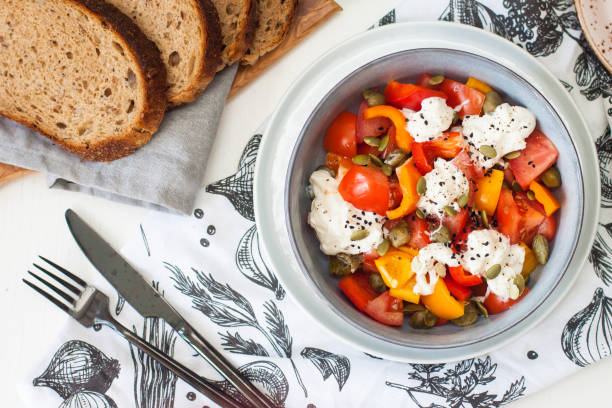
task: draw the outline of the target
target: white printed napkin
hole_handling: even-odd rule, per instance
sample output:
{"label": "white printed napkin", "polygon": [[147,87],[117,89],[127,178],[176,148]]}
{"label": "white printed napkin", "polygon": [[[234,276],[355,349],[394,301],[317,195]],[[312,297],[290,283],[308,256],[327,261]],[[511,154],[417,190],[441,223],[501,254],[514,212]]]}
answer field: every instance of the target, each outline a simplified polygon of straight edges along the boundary
{"label": "white printed napkin", "polygon": [[[252,137],[245,148],[236,173],[205,187],[190,218],[152,212],[141,224],[132,241],[123,250],[123,254],[193,325],[281,407],[363,407],[386,406],[427,407],[499,407],[544,387],[597,360],[610,355],[612,348],[612,159],[612,139],[609,122],[612,118],[612,75],[601,66],[583,38],[571,0],[494,0],[481,3],[471,0],[432,0],[417,7],[407,0],[381,20],[380,24],[408,21],[442,19],[471,24],[507,37],[541,59],[555,74],[580,106],[591,128],[598,151],[602,176],[602,213],[596,240],[578,283],[558,308],[533,330],[499,351],[473,359],[443,364],[405,364],[383,360],[356,350],[333,337],[300,311],[261,258],[252,202],[252,177],[261,134]],[[40,352],[40,366],[32,368],[32,377],[22,379],[23,394],[30,407],[78,407],[84,401],[98,407],[206,407],[215,405],[105,328],[86,330],[70,320],[64,336],[49,343],[52,352]],[[157,318],[145,321],[114,294],[112,303],[117,317],[151,341],[208,378],[219,382],[219,377]],[[102,278],[96,285],[107,294],[115,293]]]}

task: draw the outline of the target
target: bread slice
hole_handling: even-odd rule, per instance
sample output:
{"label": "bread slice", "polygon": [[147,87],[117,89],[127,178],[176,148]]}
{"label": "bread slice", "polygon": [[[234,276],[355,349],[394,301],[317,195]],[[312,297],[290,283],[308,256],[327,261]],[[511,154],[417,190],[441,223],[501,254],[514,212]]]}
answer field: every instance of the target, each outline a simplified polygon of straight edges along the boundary
{"label": "bread slice", "polygon": [[221,22],[222,42],[221,64],[218,69],[220,70],[237,62],[242,58],[252,43],[257,25],[256,0],[214,0],[214,4],[216,8]]}
{"label": "bread slice", "polygon": [[284,39],[288,33],[292,21],[296,12],[298,4],[298,0],[257,0],[257,14],[258,26],[255,32],[253,43],[249,48],[241,61],[243,64],[252,65],[262,56],[276,48]]}
{"label": "bread slice", "polygon": [[55,143],[85,159],[96,161],[110,161],[126,156],[149,141],[161,122],[167,105],[165,90],[166,73],[157,48],[129,18],[107,3],[97,0],[2,0],[0,11],[0,114],[25,125],[45,135]]}
{"label": "bread slice", "polygon": [[206,87],[212,80],[217,70],[221,46],[221,30],[218,16],[214,5],[208,0],[106,0],[131,18],[159,48],[168,74],[168,100],[171,107],[193,101]]}

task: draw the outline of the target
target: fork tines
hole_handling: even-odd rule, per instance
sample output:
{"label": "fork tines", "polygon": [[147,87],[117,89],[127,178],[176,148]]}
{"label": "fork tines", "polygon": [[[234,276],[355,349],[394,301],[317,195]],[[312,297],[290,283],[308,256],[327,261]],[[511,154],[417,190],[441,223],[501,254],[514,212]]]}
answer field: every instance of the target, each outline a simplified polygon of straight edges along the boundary
{"label": "fork tines", "polygon": [[[74,307],[75,302],[81,295],[87,285],[86,282],[60,266],[44,257],[40,256],[38,257],[64,275],[61,277],[56,274],[51,272],[35,263],[32,265],[73,294],[72,295],[61,289],[54,284],[32,272],[29,269],[27,273],[52,291],[56,296],[27,280],[23,278],[23,282],[63,310],[67,312]],[[58,295],[62,300],[58,299]]]}

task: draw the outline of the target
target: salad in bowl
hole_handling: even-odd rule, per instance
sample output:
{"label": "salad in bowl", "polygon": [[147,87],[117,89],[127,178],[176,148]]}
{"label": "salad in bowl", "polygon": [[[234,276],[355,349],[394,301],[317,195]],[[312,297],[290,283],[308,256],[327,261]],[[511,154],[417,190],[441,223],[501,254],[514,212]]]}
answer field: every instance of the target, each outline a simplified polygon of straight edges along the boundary
{"label": "salad in bowl", "polygon": [[464,83],[439,75],[423,73],[414,84],[391,80],[381,89],[366,89],[357,113],[341,111],[325,130],[324,145],[327,160],[309,176],[309,193],[312,201],[307,221],[316,233],[322,253],[330,257],[329,273],[339,278],[338,287],[357,309],[380,323],[391,326],[402,326],[406,317],[413,328],[424,329],[449,323],[467,327],[483,317],[503,312],[530,294],[526,283],[537,266],[546,263],[550,255],[549,242],[554,239],[560,205],[554,190],[561,185],[561,174],[555,166],[559,154],[553,142],[537,128],[537,118],[528,108],[504,102],[492,86],[472,77]]}

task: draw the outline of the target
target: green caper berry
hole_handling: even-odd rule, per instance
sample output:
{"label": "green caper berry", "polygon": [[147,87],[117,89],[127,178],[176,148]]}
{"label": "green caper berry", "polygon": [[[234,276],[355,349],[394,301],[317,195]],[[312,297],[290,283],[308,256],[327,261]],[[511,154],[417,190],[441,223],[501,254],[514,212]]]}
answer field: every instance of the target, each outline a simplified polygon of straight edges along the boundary
{"label": "green caper berry", "polygon": [[382,293],[386,291],[388,289],[382,278],[379,274],[371,274],[369,278],[369,282],[371,287],[378,293]]}
{"label": "green caper berry", "polygon": [[556,167],[552,167],[545,171],[540,177],[540,179],[545,186],[549,188],[554,188],[559,187],[562,183],[561,175],[559,171]]}
{"label": "green caper berry", "polygon": [[390,244],[394,247],[400,247],[408,243],[410,239],[410,230],[406,222],[402,222],[393,228],[389,231],[388,237]]}
{"label": "green caper berry", "polygon": [[425,307],[419,304],[410,303],[405,301],[404,305],[403,310],[406,313],[413,313],[426,310]]}
{"label": "green caper berry", "polygon": [[346,276],[351,274],[351,266],[346,264],[336,257],[332,257],[330,260],[329,271],[332,276]]}
{"label": "green caper berry", "polygon": [[474,324],[477,320],[479,315],[477,306],[472,302],[471,302],[466,305],[464,309],[464,314],[460,317],[450,321],[454,324],[463,327],[468,326]]}

